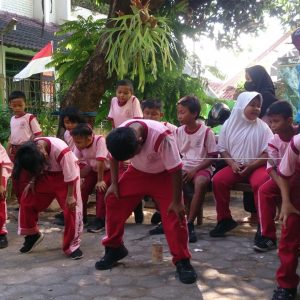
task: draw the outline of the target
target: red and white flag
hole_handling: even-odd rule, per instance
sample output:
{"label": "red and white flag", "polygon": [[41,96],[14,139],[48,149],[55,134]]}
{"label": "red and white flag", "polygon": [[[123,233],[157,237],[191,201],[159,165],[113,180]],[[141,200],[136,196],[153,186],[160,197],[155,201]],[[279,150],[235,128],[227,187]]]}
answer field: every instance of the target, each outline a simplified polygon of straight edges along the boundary
{"label": "red and white flag", "polygon": [[55,71],[53,67],[46,67],[47,64],[51,62],[52,58],[53,51],[52,42],[50,42],[36,54],[24,69],[14,76],[13,80],[15,81],[19,81],[25,78],[27,78],[34,74],[51,71]]}

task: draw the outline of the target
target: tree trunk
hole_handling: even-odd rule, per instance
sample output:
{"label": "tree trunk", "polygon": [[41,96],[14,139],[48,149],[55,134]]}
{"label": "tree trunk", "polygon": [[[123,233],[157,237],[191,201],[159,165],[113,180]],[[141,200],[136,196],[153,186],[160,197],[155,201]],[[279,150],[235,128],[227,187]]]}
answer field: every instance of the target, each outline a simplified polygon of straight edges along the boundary
{"label": "tree trunk", "polygon": [[[62,102],[62,107],[71,106],[77,106],[82,112],[88,112],[97,111],[101,98],[105,92],[108,81],[106,64],[105,63],[105,57],[106,53],[102,46],[102,42],[100,39],[95,50],[88,62],[82,70],[79,75],[66,94]],[[130,6],[131,5],[130,0],[111,0],[110,5],[108,18],[115,17],[117,12],[121,11],[126,14],[132,13]],[[150,3],[151,10],[156,10],[163,4],[164,0],[152,0]],[[108,21],[106,26],[113,26],[113,23]],[[148,0],[142,0],[143,4]]]}

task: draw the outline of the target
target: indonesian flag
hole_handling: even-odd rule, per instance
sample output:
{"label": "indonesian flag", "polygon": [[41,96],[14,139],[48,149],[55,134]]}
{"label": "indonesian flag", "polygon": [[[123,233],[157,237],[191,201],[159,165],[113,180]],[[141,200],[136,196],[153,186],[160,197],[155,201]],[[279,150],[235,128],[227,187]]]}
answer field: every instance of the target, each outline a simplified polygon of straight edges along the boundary
{"label": "indonesian flag", "polygon": [[36,54],[24,69],[14,76],[13,81],[19,81],[25,78],[27,78],[34,74],[45,72],[54,71],[53,67],[50,68],[45,66],[51,62],[53,51],[52,42],[50,42]]}

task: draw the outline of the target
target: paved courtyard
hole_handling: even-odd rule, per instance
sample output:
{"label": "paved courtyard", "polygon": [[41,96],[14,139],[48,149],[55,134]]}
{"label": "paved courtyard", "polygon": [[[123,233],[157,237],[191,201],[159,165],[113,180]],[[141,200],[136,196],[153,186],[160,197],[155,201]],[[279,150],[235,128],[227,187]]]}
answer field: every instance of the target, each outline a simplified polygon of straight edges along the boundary
{"label": "paved courtyard", "polygon": [[[40,220],[40,226],[45,235],[43,242],[30,254],[20,254],[19,250],[24,238],[17,236],[17,214],[14,210],[14,205],[9,205],[9,247],[0,251],[1,256],[0,289],[0,300],[31,300],[54,299],[58,300],[101,299],[140,299],[147,300],[164,299],[245,300],[256,299],[263,300],[271,299],[272,291],[275,284],[274,277],[278,264],[278,259],[275,251],[262,254],[254,252],[252,248],[252,242],[256,228],[246,224],[240,226],[229,234],[226,238],[211,239],[208,234],[215,224],[215,216],[214,203],[210,194],[208,194],[204,212],[204,224],[196,229],[199,239],[197,243],[190,245],[193,265],[198,273],[198,280],[196,284],[184,285],[175,277],[175,272],[164,236],[162,236],[164,260],[159,265],[151,262],[151,245],[159,236],[150,237],[147,232],[153,227],[149,221],[153,211],[149,209],[145,210],[146,219],[143,225],[135,225],[131,217],[126,225],[125,244],[129,251],[129,256],[122,260],[117,267],[107,271],[97,271],[94,267],[95,261],[103,255],[104,249],[99,242],[104,233],[96,234],[84,232],[82,236],[82,249],[84,253],[84,259],[75,262],[64,256],[61,250],[61,241],[62,227],[52,224],[54,212],[42,213]],[[232,212],[236,219],[248,215],[243,211],[240,194],[234,193],[232,200]]]}

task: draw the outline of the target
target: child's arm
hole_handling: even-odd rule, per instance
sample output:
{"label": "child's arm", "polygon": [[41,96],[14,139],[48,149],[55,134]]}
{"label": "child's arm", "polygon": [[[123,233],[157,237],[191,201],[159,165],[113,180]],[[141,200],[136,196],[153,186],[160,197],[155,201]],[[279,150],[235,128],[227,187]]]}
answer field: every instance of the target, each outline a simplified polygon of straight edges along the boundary
{"label": "child's arm", "polygon": [[76,199],[74,197],[74,186],[75,182],[73,181],[74,182],[69,182],[68,184],[68,188],[67,195],[66,204],[71,211],[74,211],[76,206]]}
{"label": "child's arm", "polygon": [[0,164],[0,200],[4,200],[5,198],[5,191],[6,193],[5,189],[4,184],[3,186],[2,181],[3,169],[2,164]]}
{"label": "child's arm", "polygon": [[279,186],[281,191],[282,199],[282,204],[280,218],[283,222],[284,226],[286,226],[286,222],[290,214],[296,214],[300,215],[300,212],[294,207],[290,201],[290,190],[289,181],[286,179],[280,176],[278,176],[279,178]]}
{"label": "child's arm", "polygon": [[109,194],[113,193],[118,199],[119,197],[118,184],[119,166],[119,161],[118,161],[113,158],[111,158],[110,161],[111,183],[111,184],[107,190],[105,197],[106,198]]}
{"label": "child's arm", "polygon": [[11,151],[12,145],[10,141],[11,139],[11,137],[9,136],[7,144],[7,152],[9,156],[11,153]]}
{"label": "child's arm", "polygon": [[191,181],[195,175],[199,170],[203,170],[209,167],[214,161],[213,157],[212,159],[206,159],[202,161],[199,165],[192,170],[190,171],[185,171],[184,175],[183,176],[183,181],[186,182]]}
{"label": "child's arm", "polygon": [[265,152],[264,152],[258,157],[263,159],[258,159],[253,161],[248,164],[242,166],[242,170],[239,173],[239,175],[243,177],[247,177],[250,173],[259,167],[265,165],[266,163],[266,159],[264,158],[268,158],[268,154]]}
{"label": "child's arm", "polygon": [[220,153],[221,157],[224,158],[224,159],[228,166],[230,166],[235,174],[239,173],[242,169],[241,170],[241,165],[234,160],[233,160],[231,156],[227,151],[224,151]]}
{"label": "child's arm", "polygon": [[100,192],[100,191],[104,192],[106,190],[107,186],[104,180],[103,179],[104,172],[105,166],[105,162],[103,160],[99,160],[98,162],[97,160],[97,175],[98,177],[96,186],[96,190]]}

